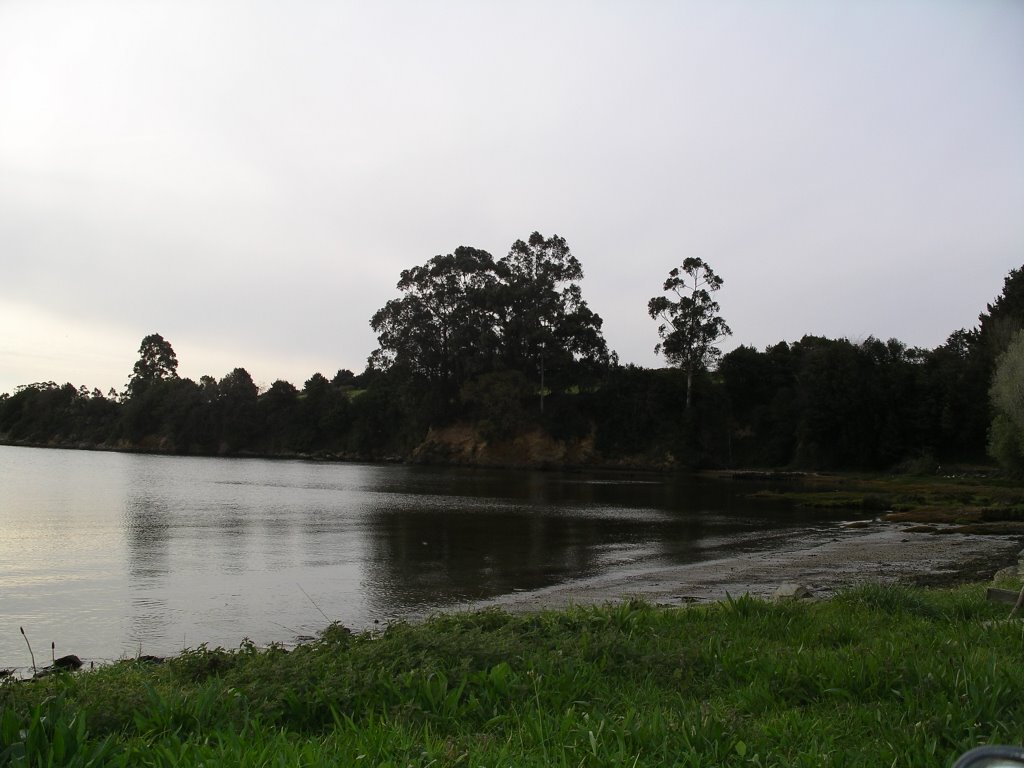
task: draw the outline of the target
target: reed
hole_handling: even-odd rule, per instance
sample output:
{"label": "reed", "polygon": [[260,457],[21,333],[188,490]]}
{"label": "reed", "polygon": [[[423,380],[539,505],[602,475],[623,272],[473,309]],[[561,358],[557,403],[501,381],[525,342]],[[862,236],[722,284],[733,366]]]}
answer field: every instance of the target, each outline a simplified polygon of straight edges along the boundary
{"label": "reed", "polygon": [[38,674],[35,661],[33,652],[29,641],[23,627],[19,626],[19,629],[28,647],[30,655],[33,671],[33,675]]}

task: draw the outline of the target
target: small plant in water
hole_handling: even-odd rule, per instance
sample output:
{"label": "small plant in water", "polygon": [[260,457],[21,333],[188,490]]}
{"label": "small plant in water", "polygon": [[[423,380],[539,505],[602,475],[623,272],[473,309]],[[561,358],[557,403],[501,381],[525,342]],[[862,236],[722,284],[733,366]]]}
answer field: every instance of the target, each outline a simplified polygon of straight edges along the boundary
{"label": "small plant in water", "polygon": [[25,640],[26,644],[27,644],[31,659],[33,671],[33,675],[38,674],[34,657],[29,641],[23,627],[19,626],[19,629]]}

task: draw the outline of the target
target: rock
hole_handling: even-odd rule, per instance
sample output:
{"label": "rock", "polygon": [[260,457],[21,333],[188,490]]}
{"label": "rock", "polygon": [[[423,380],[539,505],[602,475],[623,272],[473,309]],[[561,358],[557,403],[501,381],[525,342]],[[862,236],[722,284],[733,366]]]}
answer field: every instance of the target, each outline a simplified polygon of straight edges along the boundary
{"label": "rock", "polygon": [[55,659],[51,665],[40,670],[33,675],[33,678],[40,678],[49,676],[62,671],[74,671],[80,669],[83,665],[82,660],[75,655],[68,655]]}
{"label": "rock", "polygon": [[872,525],[873,521],[869,520],[855,520],[857,521],[852,521],[841,524],[841,527],[847,529],[859,529],[866,528]]}
{"label": "rock", "polygon": [[803,585],[794,583],[784,583],[778,587],[772,598],[777,601],[796,600],[812,598],[813,594],[810,589]]}
{"label": "rock", "polygon": [[1017,582],[1020,578],[1019,566],[1008,566],[997,571],[994,575],[992,581],[997,584]]}

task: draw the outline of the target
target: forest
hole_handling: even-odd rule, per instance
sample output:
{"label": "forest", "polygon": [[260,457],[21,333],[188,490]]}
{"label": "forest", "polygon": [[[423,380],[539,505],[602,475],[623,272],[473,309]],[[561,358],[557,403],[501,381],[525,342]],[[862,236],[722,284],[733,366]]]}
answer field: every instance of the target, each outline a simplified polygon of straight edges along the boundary
{"label": "forest", "polygon": [[[244,368],[195,380],[180,377],[173,345],[156,332],[145,337],[123,392],[104,392],[54,382],[32,383],[0,396],[0,441],[8,444],[130,450],[199,455],[293,456],[359,460],[474,461],[438,448],[439,435],[456,426],[480,445],[514,445],[525,436],[586,448],[560,464],[645,468],[757,468],[890,470],[927,473],[949,464],[998,464],[1010,474],[1024,471],[1024,266],[1010,271],[996,297],[981,311],[975,328],[954,330],[935,350],[910,347],[896,339],[856,341],[809,336],[759,349],[742,345],[723,355],[717,346],[730,332],[714,296],[726,282],[699,258],[684,259],[648,304],[667,366],[656,369],[621,364],[604,342],[601,317],[589,308],[582,293],[583,268],[563,238],[533,233],[498,260],[486,251],[464,246],[401,272],[394,297],[369,319],[379,341],[362,372],[313,373],[300,387],[279,379],[262,392]],[[502,454],[506,463],[544,464],[509,450]]]}

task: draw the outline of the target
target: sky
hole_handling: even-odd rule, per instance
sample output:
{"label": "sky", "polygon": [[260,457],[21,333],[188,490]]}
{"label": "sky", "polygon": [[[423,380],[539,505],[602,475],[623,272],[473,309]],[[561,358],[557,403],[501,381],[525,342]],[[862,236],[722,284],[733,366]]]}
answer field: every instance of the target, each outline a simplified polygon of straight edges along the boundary
{"label": "sky", "polygon": [[645,311],[671,269],[690,256],[702,257],[725,281],[716,299],[734,334],[721,346],[765,346],[812,334],[861,340],[872,335],[930,349],[966,326],[999,294],[1007,272],[1024,264],[1024,6],[1017,0],[613,0],[365,0],[0,0],[0,393],[40,380],[122,390],[146,334],[161,333],[175,348],[183,377],[221,376],[241,365],[264,387],[280,378],[301,386],[312,374],[361,369],[377,344],[368,319],[392,297],[400,271],[466,244],[500,256],[533,231],[564,236],[584,268],[583,296],[604,321],[605,338],[623,362],[658,367],[656,323]]}

